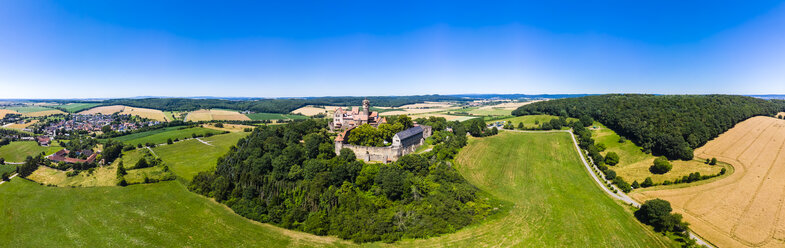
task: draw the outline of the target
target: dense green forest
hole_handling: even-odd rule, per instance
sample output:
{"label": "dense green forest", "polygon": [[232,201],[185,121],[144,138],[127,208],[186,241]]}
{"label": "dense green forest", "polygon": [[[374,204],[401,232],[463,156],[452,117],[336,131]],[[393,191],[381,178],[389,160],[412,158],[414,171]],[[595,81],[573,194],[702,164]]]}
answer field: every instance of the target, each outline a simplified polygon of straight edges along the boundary
{"label": "dense green forest", "polygon": [[191,111],[201,109],[217,108],[270,113],[288,113],[303,106],[310,105],[360,106],[365,98],[370,100],[373,106],[388,107],[396,107],[408,104],[420,103],[426,101],[463,101],[468,99],[466,98],[452,96],[430,95],[421,95],[419,96],[386,96],[362,97],[331,97],[276,99],[240,100],[206,99],[174,98],[118,99],[112,99],[101,102],[102,105],[122,105],[145,108],[150,108],[168,111]]}
{"label": "dense green forest", "polygon": [[[279,126],[265,126],[257,128],[220,159],[215,172],[202,172],[195,177],[189,186],[190,190],[211,197],[227,205],[240,215],[259,221],[320,235],[333,235],[358,242],[383,241],[389,242],[405,238],[422,238],[452,232],[483,218],[491,212],[489,203],[477,196],[479,190],[469,183],[452,167],[451,160],[467,142],[466,129],[460,122],[447,122],[442,118],[420,119],[419,123],[435,127],[430,143],[436,144],[431,152],[403,156],[396,162],[389,164],[368,164],[356,159],[355,155],[350,149],[344,149],[336,156],[332,140],[328,134],[326,121],[313,119]],[[451,127],[453,132],[445,131],[445,127]]]}
{"label": "dense green forest", "polygon": [[688,160],[693,158],[693,149],[701,146],[731,128],[736,124],[751,117],[760,115],[771,116],[783,109],[783,102],[766,100],[743,96],[727,95],[660,95],[614,94],[561,99],[539,102],[523,106],[513,111],[513,115],[548,114],[579,118],[589,116],[593,118],[656,155],[664,155],[671,159],[683,159]]}

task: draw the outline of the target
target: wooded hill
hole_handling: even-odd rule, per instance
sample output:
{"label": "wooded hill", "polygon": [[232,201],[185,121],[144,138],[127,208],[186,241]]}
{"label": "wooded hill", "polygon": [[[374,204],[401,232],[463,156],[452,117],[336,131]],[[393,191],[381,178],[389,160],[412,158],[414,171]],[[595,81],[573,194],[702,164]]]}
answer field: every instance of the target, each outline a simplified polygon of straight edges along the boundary
{"label": "wooded hill", "polygon": [[548,114],[579,118],[589,116],[656,155],[664,155],[671,159],[681,159],[688,160],[693,158],[693,150],[731,128],[736,124],[753,116],[772,116],[783,109],[783,102],[759,99],[745,96],[727,95],[651,95],[629,94],[613,94],[561,99],[539,102],[523,106],[513,111],[513,115]]}
{"label": "wooded hill", "polygon": [[[363,101],[366,97],[317,97],[317,98],[264,99],[252,100],[197,99],[185,98],[156,98],[134,99],[112,99],[101,102],[102,105],[123,105],[142,108],[149,108],[167,111],[191,111],[201,109],[209,109],[213,108],[270,113],[288,113],[298,108],[308,105],[354,106],[361,106]],[[418,96],[376,96],[367,98],[373,106],[386,107],[397,107],[408,104],[420,103],[427,101],[466,101],[466,98],[452,96],[430,95],[420,95]]]}
{"label": "wooded hill", "polygon": [[[211,197],[233,209],[236,213],[251,219],[320,235],[334,235],[357,242],[382,241],[390,242],[403,238],[421,238],[451,232],[482,219],[491,212],[490,205],[477,195],[478,189],[467,182],[452,166],[449,162],[467,142],[465,128],[458,122],[446,123],[442,117],[433,121],[422,120],[422,124],[431,125],[435,130],[431,139],[435,146],[429,153],[404,155],[397,162],[389,164],[368,164],[356,159],[355,155],[350,149],[344,149],[336,157],[333,144],[326,131],[326,121],[313,119],[284,125],[259,127],[233,147],[227,155],[219,160],[215,172],[203,172],[197,175],[189,186],[190,190]],[[455,133],[443,131],[446,126],[452,127]]]}

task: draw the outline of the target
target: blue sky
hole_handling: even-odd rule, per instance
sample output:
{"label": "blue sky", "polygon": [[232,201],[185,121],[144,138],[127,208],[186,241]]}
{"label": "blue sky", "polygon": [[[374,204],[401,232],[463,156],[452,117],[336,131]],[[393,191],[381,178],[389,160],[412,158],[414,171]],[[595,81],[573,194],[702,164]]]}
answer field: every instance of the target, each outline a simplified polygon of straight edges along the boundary
{"label": "blue sky", "polygon": [[544,93],[785,94],[785,4],[773,1],[558,1],[507,2],[419,1],[280,1],[271,2],[251,1],[37,1],[12,0],[0,2],[0,98],[68,98],[158,96],[223,96],[262,97],[487,93]]}

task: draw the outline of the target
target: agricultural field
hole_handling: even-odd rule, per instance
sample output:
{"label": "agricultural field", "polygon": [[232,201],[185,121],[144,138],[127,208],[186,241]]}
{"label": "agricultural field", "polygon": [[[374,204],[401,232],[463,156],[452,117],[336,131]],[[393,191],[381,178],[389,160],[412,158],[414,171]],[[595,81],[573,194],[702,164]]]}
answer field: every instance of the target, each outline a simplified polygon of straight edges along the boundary
{"label": "agricultural field", "polygon": [[166,115],[160,110],[132,107],[124,107],[120,114],[124,114],[136,116],[153,120],[162,121],[172,121],[167,119]]}
{"label": "agricultural field", "polygon": [[217,134],[221,131],[199,127],[180,129],[185,127],[183,126],[176,126],[174,127],[169,127],[143,132],[126,135],[112,138],[114,140],[133,145],[151,143],[156,145],[166,143],[168,139],[178,139],[191,138],[192,134],[203,135],[208,133]]}
{"label": "agricultural field", "polygon": [[[620,162],[615,166],[609,166],[610,169],[616,171],[617,175],[622,177],[631,184],[634,181],[643,182],[647,177],[651,177],[653,182],[657,184],[661,183],[666,180],[673,181],[684,176],[688,176],[691,173],[698,172],[702,175],[713,175],[719,173],[722,168],[731,169],[728,165],[723,163],[713,166],[704,163],[705,159],[695,158],[697,159],[689,161],[677,160],[671,161],[673,168],[668,172],[664,174],[654,174],[649,171],[649,167],[652,166],[656,157],[649,153],[645,153],[640,146],[638,146],[628,139],[621,143],[619,142],[621,137],[614,131],[596,121],[591,128],[592,134],[592,138],[595,139],[595,144],[603,144],[608,148],[601,153],[604,157],[609,152],[614,152],[618,154],[620,158]],[[689,184],[684,184],[679,186],[690,186],[699,182]]]}
{"label": "agricultural field", "polygon": [[49,116],[53,115],[66,114],[66,113],[60,110],[53,109],[49,109],[51,110],[47,110],[34,112],[23,113],[23,117],[42,117]]}
{"label": "agricultural field", "polygon": [[7,109],[15,111],[22,114],[26,113],[39,112],[53,110],[52,108],[37,106],[22,106],[20,107],[8,107],[4,108]]}
{"label": "agricultural field", "polygon": [[0,237],[4,246],[15,247],[131,247],[230,247],[345,246],[350,244],[331,237],[323,237],[287,230],[270,225],[253,222],[233,213],[230,209],[189,191],[182,185],[175,181],[120,187],[78,187],[74,188],[48,187],[20,178],[16,178],[0,186],[0,216],[3,220],[0,230]]}
{"label": "agricultural field", "polygon": [[[517,129],[517,125],[521,122],[523,122],[526,128],[530,128],[539,127],[539,125],[545,122],[549,122],[553,119],[558,119],[558,116],[548,115],[527,115],[523,116],[513,117],[491,121],[487,121],[488,124],[492,123],[506,121],[511,122]],[[574,121],[578,121],[578,119],[572,118],[568,118],[567,121],[570,122]],[[540,124],[534,124],[538,122]]]}
{"label": "agricultural field", "polygon": [[323,107],[316,106],[312,106],[308,105],[310,106],[305,106],[295,110],[291,113],[297,114],[301,114],[307,116],[313,116],[322,113],[329,115],[329,111],[327,110]]}
{"label": "agricultural field", "polygon": [[65,109],[67,112],[71,113],[75,113],[84,110],[92,108],[99,105],[98,103],[70,103],[62,105],[57,106],[57,107]]}
{"label": "agricultural field", "polygon": [[58,151],[63,148],[56,144],[58,143],[53,141],[51,147],[45,147],[39,146],[37,142],[33,141],[14,141],[7,145],[0,147],[0,157],[4,158],[8,162],[23,162],[27,156],[36,156],[42,152],[49,155]]}
{"label": "agricultural field", "polygon": [[20,114],[20,113],[13,110],[7,109],[0,109],[0,119],[6,118],[5,117],[5,115],[10,114]]}
{"label": "agricultural field", "polygon": [[243,132],[246,128],[250,128],[252,129],[256,128],[256,126],[248,125],[236,124],[222,123],[223,127],[217,127],[216,128],[215,123],[211,123],[207,124],[202,124],[201,127],[211,129],[222,131],[237,132]]}
{"label": "agricultural field", "polygon": [[93,108],[76,113],[85,115],[89,114],[96,115],[94,114],[110,115],[116,113],[121,112],[124,110],[125,106],[119,105],[113,105],[109,106],[102,106]]}
{"label": "agricultural field", "polygon": [[785,197],[785,125],[785,121],[769,117],[757,116],[742,122],[705,145],[695,150],[696,157],[706,158],[715,157],[734,166],[735,172],[726,178],[697,186],[685,188],[641,191],[629,195],[640,200],[660,198],[670,201],[675,211],[683,214],[686,221],[690,222],[691,229],[718,247],[785,247],[785,211],[781,211]]}
{"label": "agricultural field", "polygon": [[65,171],[62,171],[48,167],[41,166],[27,178],[33,181],[47,185],[54,185],[62,187],[68,187],[72,186],[81,187],[106,186],[112,186],[116,185],[116,167],[112,165],[108,166],[100,167],[95,168],[93,173],[89,173],[88,171],[84,171],[75,176],[69,177],[67,176]]}
{"label": "agricultural field", "polygon": [[309,116],[299,115],[288,114],[266,113],[254,113],[250,114],[246,114],[246,116],[252,120],[286,120],[291,119],[295,120],[300,119],[307,119],[308,117]]}
{"label": "agricultural field", "polygon": [[234,132],[200,139],[209,144],[206,144],[194,139],[179,142],[171,145],[161,146],[153,148],[156,154],[169,166],[170,170],[178,176],[190,181],[198,172],[210,170],[216,166],[218,158],[226,154],[231,146],[236,145],[238,140],[248,135],[250,133],[238,132]]}
{"label": "agricultural field", "polygon": [[591,178],[579,158],[568,133],[527,133],[505,132],[494,136],[478,139],[471,139],[469,145],[460,152],[456,160],[456,168],[472,184],[497,198],[513,204],[507,212],[478,224],[461,229],[455,233],[429,239],[402,241],[400,245],[410,247],[448,246],[471,247],[511,247],[515,246],[538,247],[672,247],[672,242],[636,220],[629,209],[608,197]]}
{"label": "agricultural field", "polygon": [[184,121],[201,121],[224,120],[252,120],[247,116],[242,114],[236,111],[230,110],[209,109],[211,110],[204,109],[195,111],[189,112]]}
{"label": "agricultural field", "polygon": [[30,120],[24,124],[20,124],[16,123],[9,125],[3,127],[21,130],[26,128],[29,126],[34,124],[38,122],[38,120]]}

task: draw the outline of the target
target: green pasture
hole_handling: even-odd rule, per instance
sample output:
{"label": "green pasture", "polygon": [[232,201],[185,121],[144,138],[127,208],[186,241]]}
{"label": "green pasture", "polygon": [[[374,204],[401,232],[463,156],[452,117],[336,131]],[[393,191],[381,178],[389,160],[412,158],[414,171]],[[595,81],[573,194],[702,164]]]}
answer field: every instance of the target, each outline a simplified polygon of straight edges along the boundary
{"label": "green pasture", "polygon": [[183,126],[177,126],[173,127],[169,127],[143,132],[126,135],[112,138],[113,140],[132,145],[151,143],[156,145],[166,143],[168,139],[178,139],[191,138],[192,134],[203,135],[208,133],[217,134],[222,132],[212,129],[197,127],[181,129]]}
{"label": "green pasture", "polygon": [[57,142],[52,142],[52,145],[48,147],[39,146],[37,142],[33,141],[15,141],[7,145],[0,147],[0,157],[4,158],[8,162],[23,162],[27,156],[36,156],[41,153],[45,153],[45,155],[49,155],[58,151],[63,148],[58,145],[57,146]]}

